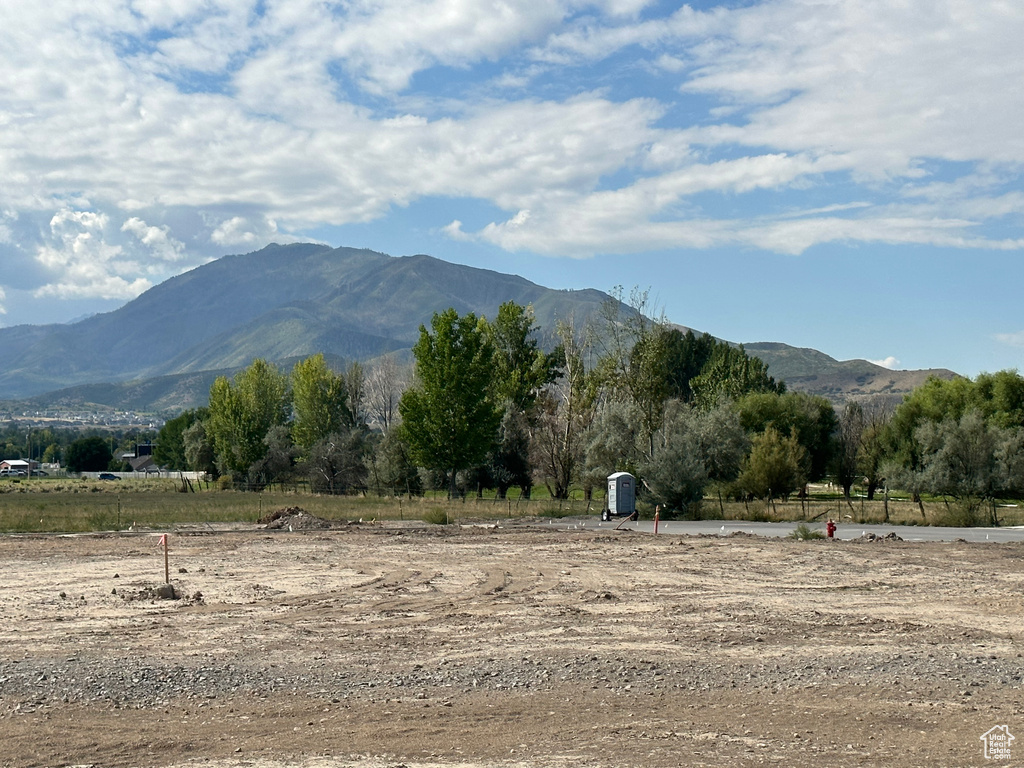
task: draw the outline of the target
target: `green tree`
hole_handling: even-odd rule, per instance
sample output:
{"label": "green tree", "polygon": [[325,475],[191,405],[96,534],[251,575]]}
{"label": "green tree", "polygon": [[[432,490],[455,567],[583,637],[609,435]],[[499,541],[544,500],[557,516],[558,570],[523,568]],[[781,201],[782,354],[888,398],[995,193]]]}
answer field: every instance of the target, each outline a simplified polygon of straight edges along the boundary
{"label": "green tree", "polygon": [[250,468],[266,455],[268,448],[265,439],[272,427],[287,424],[290,407],[290,400],[287,377],[265,360],[255,359],[249,367],[236,375],[233,382],[222,376],[217,378],[211,388],[207,429],[216,451],[218,467],[224,472],[239,477],[246,476]]}
{"label": "green tree", "polygon": [[112,456],[108,441],[103,438],[94,436],[77,439],[68,446],[65,453],[65,458],[68,469],[73,472],[100,471],[108,469]]}
{"label": "green tree", "polygon": [[661,444],[652,461],[646,463],[641,470],[645,485],[649,489],[652,501],[663,506],[670,514],[677,513],[699,516],[705,490],[710,482],[724,482],[734,479],[739,472],[748,442],[736,414],[726,407],[703,412],[698,411],[679,401],[672,401],[668,407],[664,425],[657,436]]}
{"label": "green tree", "polygon": [[833,455],[833,473],[838,484],[842,487],[844,496],[849,504],[852,485],[860,475],[860,464],[859,459],[866,422],[863,406],[851,401],[843,409],[835,435]]}
{"label": "green tree", "polygon": [[371,481],[378,493],[420,495],[423,491],[423,484],[417,467],[412,457],[409,447],[400,434],[401,430],[386,431],[368,458]]}
{"label": "green tree", "polygon": [[524,307],[511,301],[500,305],[496,319],[486,325],[493,350],[493,398],[495,403],[510,403],[520,412],[529,412],[542,388],[557,378],[561,361],[559,352],[547,354],[538,347],[532,307]]}
{"label": "green tree", "polygon": [[[1014,429],[1024,426],[1024,380],[1014,371],[1003,371],[995,374],[980,374],[975,381],[963,378],[944,380],[933,377],[906,397],[895,411],[886,431],[886,470],[890,483],[911,493],[925,515],[921,493],[937,486],[934,480],[937,476],[936,464],[946,452],[939,452],[934,442],[938,434],[944,439],[956,433],[954,427],[969,411],[978,415],[970,421],[980,418],[991,428]],[[933,442],[923,443],[925,437]]]}
{"label": "green tree", "polygon": [[768,375],[768,365],[758,358],[747,355],[742,345],[735,347],[720,342],[716,347],[698,376],[690,381],[694,401],[701,408],[707,410],[726,400],[735,400],[750,393],[769,393],[780,394],[785,392],[785,385]]}
{"label": "green tree", "polygon": [[312,446],[332,434],[337,434],[354,426],[353,414],[349,406],[349,393],[344,377],[330,370],[322,354],[317,354],[295,364],[292,373],[292,386],[294,413],[292,433],[295,444],[304,453],[308,453]]}
{"label": "green tree", "polygon": [[167,421],[159,431],[156,444],[153,450],[154,461],[160,466],[173,470],[186,470],[190,466],[186,456],[184,434],[197,421],[208,417],[207,408],[187,410],[178,416]]}
{"label": "green tree", "polygon": [[183,434],[183,444],[187,467],[194,471],[217,475],[215,449],[212,441],[208,435],[206,427],[207,414],[205,418],[196,420]]}
{"label": "green tree", "polygon": [[251,487],[260,488],[275,482],[284,482],[292,479],[293,471],[298,452],[291,436],[291,430],[285,425],[275,425],[270,427],[263,440],[265,450],[261,458],[251,464],[247,473],[247,481]]}
{"label": "green tree", "polygon": [[488,455],[486,468],[489,478],[497,488],[499,498],[505,498],[510,487],[515,486],[520,488],[524,497],[529,498],[532,486],[532,466],[530,460],[530,425],[525,412],[509,406],[504,412],[501,419],[495,444]]}
{"label": "green tree", "polygon": [[648,459],[653,458],[655,447],[655,433],[662,425],[665,405],[669,398],[669,388],[667,376],[667,358],[669,350],[669,332],[665,319],[654,320],[646,315],[652,310],[648,292],[634,288],[630,296],[628,308],[624,303],[621,286],[617,286],[602,306],[601,315],[601,327],[597,335],[602,351],[597,363],[595,374],[607,398],[627,402],[633,407],[641,442],[641,447]]}
{"label": "green tree", "polygon": [[718,345],[725,342],[719,342],[707,333],[698,336],[690,329],[684,334],[677,329],[672,329],[667,332],[665,364],[669,397],[688,403],[692,403],[695,397],[690,382],[698,376],[711,358]]}
{"label": "green tree", "polygon": [[485,457],[493,442],[500,415],[492,399],[492,371],[493,349],[484,326],[472,312],[460,317],[453,308],[432,317],[432,333],[421,325],[419,340],[413,348],[418,382],[404,393],[399,404],[403,435],[416,461],[425,467],[449,473],[449,493],[454,497],[456,493],[457,472],[479,464]]}
{"label": "green tree", "polygon": [[641,434],[639,427],[639,412],[631,402],[611,400],[599,407],[586,435],[584,482],[589,486],[604,487],[607,477],[615,472],[626,471],[638,476],[640,466],[647,456],[638,446],[646,443],[646,437]]}
{"label": "green tree", "polygon": [[770,426],[761,433],[752,437],[750,453],[745,462],[739,481],[742,488],[753,496],[770,501],[777,497],[785,498],[807,482],[808,459],[806,449],[799,443],[795,431],[785,438],[775,427]]}
{"label": "green tree", "polygon": [[735,403],[743,428],[750,434],[759,433],[772,426],[779,434],[787,435],[795,432],[798,442],[806,449],[809,461],[807,471],[809,480],[816,481],[826,476],[834,449],[833,437],[838,428],[838,419],[830,402],[823,398],[800,392],[778,394],[765,392],[745,395]]}

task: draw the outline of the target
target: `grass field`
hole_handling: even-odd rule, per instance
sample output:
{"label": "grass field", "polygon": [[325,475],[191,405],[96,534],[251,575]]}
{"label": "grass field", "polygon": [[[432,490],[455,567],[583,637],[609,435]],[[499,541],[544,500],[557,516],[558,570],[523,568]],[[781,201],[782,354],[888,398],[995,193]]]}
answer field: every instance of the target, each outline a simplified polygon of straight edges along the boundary
{"label": "grass field", "polygon": [[[122,530],[133,527],[162,529],[184,524],[253,523],[273,510],[298,506],[309,513],[330,520],[427,520],[431,522],[587,515],[599,515],[604,500],[598,498],[588,503],[581,497],[562,501],[550,499],[543,488],[537,488],[532,499],[484,497],[450,501],[441,494],[420,497],[332,496],[312,494],[303,489],[265,491],[261,493],[217,489],[214,485],[197,487],[197,492],[182,492],[177,480],[125,480],[118,482],[52,479],[0,481],[0,532],[80,532],[102,530]],[[824,521],[827,517],[859,523],[879,523],[885,520],[885,502],[853,498],[850,502],[820,489],[806,500],[737,502],[706,498],[701,516],[716,519],[769,521]],[[924,517],[918,504],[905,500],[889,500],[889,522],[907,525],[953,525],[963,523],[956,506],[941,499],[926,499]],[[998,508],[1000,525],[1024,525],[1024,507],[1011,505]],[[641,504],[641,513],[648,517],[652,511]],[[984,524],[987,518],[983,513],[977,522]]]}

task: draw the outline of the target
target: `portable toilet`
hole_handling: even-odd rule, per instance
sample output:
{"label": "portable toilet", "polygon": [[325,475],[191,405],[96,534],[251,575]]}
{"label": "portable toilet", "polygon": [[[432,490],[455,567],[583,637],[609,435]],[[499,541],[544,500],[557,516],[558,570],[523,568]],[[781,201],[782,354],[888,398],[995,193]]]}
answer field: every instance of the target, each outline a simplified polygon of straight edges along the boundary
{"label": "portable toilet", "polygon": [[635,477],[628,472],[618,472],[608,476],[605,516],[603,516],[606,520],[613,516],[632,516],[635,512]]}

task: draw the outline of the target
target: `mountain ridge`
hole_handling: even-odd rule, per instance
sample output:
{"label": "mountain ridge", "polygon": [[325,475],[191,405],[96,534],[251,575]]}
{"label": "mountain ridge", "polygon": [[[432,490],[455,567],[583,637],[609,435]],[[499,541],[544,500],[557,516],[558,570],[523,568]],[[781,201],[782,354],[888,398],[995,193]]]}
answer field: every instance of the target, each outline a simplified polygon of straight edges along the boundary
{"label": "mountain ridge", "polygon": [[[564,290],[546,288],[517,275],[450,263],[424,254],[396,257],[370,250],[304,243],[269,246],[248,254],[228,255],[166,280],[116,310],[64,325],[24,325],[0,329],[0,400],[25,400],[36,404],[81,402],[115,409],[131,402],[137,411],[147,404],[158,411],[172,411],[176,397],[182,408],[202,403],[214,374],[241,369],[256,356],[279,362],[322,352],[336,360],[362,360],[409,349],[433,313],[448,308],[494,317],[500,304],[510,300],[533,306],[537,324],[550,335],[556,321],[574,316],[580,322],[595,314],[610,296],[596,289]],[[834,402],[876,395],[900,397],[931,375],[953,378],[953,371],[891,371],[866,361],[838,361],[819,351],[770,341],[743,345],[769,365],[769,372],[791,389],[824,395]]]}

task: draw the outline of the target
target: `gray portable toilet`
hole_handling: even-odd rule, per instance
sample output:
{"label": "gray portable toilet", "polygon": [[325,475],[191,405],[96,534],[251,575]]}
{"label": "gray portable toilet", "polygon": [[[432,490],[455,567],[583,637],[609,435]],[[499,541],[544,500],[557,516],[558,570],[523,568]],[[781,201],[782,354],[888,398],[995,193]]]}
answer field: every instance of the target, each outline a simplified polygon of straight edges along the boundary
{"label": "gray portable toilet", "polygon": [[608,520],[612,516],[629,516],[635,513],[635,477],[628,472],[618,472],[608,476],[606,512]]}

